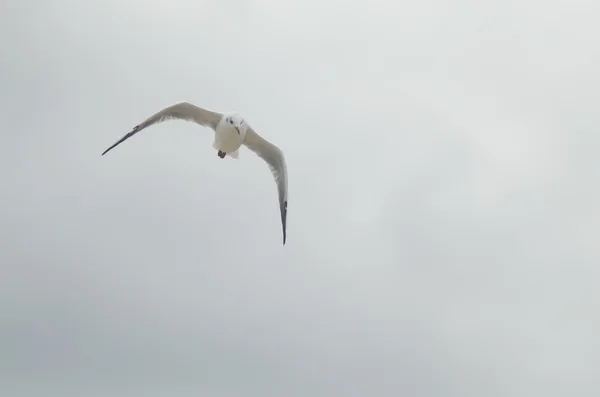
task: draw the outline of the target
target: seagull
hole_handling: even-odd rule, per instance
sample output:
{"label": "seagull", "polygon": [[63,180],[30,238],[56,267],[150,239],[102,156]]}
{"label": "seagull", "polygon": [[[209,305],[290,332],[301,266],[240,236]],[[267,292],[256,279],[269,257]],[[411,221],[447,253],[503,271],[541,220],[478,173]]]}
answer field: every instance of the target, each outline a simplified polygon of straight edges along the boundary
{"label": "seagull", "polygon": [[236,112],[221,113],[196,106],[190,102],[184,101],[169,106],[157,112],[136,126],[128,133],[103,152],[102,156],[121,143],[149,126],[171,119],[177,119],[196,123],[202,126],[211,128],[214,132],[213,148],[217,150],[218,158],[223,159],[228,156],[234,159],[239,159],[239,149],[243,144],[266,162],[274,178],[277,188],[283,234],[283,246],[286,242],[286,228],[288,195],[287,168],[285,158],[281,149],[258,134],[254,130],[241,115]]}

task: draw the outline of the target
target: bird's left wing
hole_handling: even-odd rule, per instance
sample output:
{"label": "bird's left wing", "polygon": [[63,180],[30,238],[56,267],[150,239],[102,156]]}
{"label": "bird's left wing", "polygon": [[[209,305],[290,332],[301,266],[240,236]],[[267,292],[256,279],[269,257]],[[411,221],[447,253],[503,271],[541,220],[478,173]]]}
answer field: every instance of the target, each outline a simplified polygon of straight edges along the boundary
{"label": "bird's left wing", "polygon": [[162,122],[169,119],[179,119],[196,123],[213,129],[214,130],[222,117],[222,114],[196,106],[188,102],[180,102],[167,107],[157,112],[136,126],[128,133],[107,149],[101,154],[103,155],[121,143],[142,130],[154,124]]}
{"label": "bird's left wing", "polygon": [[283,243],[285,246],[286,238],[287,206],[288,202],[288,185],[287,168],[285,158],[280,148],[258,135],[250,126],[245,137],[244,145],[264,160],[268,165],[273,175],[277,186],[283,234]]}

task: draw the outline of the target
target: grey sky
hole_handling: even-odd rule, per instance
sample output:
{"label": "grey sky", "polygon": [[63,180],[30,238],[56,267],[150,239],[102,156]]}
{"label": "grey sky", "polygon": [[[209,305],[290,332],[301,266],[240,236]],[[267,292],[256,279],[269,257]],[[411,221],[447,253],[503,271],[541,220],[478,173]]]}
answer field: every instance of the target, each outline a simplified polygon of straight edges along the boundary
{"label": "grey sky", "polygon": [[[596,396],[600,394],[600,297],[599,198],[598,175],[600,64],[598,1],[381,1],[213,1],[197,0],[25,1],[5,0],[0,7],[0,104],[3,128],[0,176],[0,394],[8,396],[471,396]],[[216,110],[238,110],[262,136],[285,150],[289,176],[288,243],[282,248],[275,185],[265,163],[245,149],[238,160],[219,160],[211,146],[213,132],[189,123],[169,122],[149,128],[101,158],[101,152],[140,121],[162,107],[183,99]]]}

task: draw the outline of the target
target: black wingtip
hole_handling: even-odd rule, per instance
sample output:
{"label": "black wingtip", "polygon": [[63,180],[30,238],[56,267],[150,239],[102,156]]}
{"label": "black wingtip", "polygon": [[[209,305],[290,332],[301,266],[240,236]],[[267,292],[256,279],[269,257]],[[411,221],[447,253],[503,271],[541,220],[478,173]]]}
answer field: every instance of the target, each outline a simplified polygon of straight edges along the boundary
{"label": "black wingtip", "polygon": [[282,219],[283,239],[283,246],[285,246],[286,240],[286,233],[287,213],[287,206],[288,204],[287,199],[284,203],[284,207],[282,213]]}
{"label": "black wingtip", "polygon": [[139,125],[133,128],[131,132],[128,133],[107,149],[102,153],[102,157],[103,156],[112,149],[135,134],[139,129]]}
{"label": "black wingtip", "polygon": [[114,145],[110,147],[103,152],[101,156],[103,156],[113,148],[117,145]]}

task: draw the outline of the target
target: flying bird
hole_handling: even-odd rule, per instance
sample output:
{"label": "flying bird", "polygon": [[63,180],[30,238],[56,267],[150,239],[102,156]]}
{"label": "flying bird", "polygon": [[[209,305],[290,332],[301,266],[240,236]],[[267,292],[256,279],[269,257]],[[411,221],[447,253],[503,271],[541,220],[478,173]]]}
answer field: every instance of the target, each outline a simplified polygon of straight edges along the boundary
{"label": "flying bird", "polygon": [[103,152],[102,156],[121,143],[149,126],[171,119],[178,119],[196,123],[202,126],[211,128],[214,132],[213,148],[217,150],[218,157],[222,159],[228,156],[235,159],[239,159],[239,149],[243,144],[265,161],[273,175],[277,188],[283,236],[283,246],[286,242],[286,228],[288,195],[287,168],[284,155],[280,148],[265,139],[258,134],[254,130],[241,115],[235,112],[221,113],[202,108],[185,101],[169,106],[157,112],[136,126],[128,133]]}

